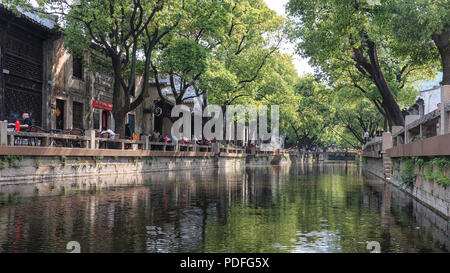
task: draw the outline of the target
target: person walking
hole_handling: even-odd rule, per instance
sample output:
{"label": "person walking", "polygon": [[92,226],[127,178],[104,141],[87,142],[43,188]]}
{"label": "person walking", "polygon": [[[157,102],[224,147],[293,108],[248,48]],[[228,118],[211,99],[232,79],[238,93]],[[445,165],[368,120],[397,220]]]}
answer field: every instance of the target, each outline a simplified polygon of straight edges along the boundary
{"label": "person walking", "polygon": [[369,131],[366,131],[364,136],[365,142],[365,143],[369,142],[370,136],[370,135]]}

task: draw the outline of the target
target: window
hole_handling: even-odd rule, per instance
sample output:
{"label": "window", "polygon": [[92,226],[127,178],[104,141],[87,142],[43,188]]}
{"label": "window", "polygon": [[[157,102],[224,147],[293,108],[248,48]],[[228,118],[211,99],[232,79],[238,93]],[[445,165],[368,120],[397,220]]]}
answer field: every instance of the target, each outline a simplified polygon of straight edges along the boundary
{"label": "window", "polygon": [[56,116],[56,129],[63,130],[64,130],[64,117],[65,101],[63,100],[58,100],[57,98],[56,103],[56,108],[55,112]]}
{"label": "window", "polygon": [[83,122],[83,104],[78,102],[73,102],[73,128],[82,129],[84,129]]}
{"label": "window", "polygon": [[79,79],[83,79],[83,70],[82,59],[74,56],[73,59],[73,75],[74,77]]}

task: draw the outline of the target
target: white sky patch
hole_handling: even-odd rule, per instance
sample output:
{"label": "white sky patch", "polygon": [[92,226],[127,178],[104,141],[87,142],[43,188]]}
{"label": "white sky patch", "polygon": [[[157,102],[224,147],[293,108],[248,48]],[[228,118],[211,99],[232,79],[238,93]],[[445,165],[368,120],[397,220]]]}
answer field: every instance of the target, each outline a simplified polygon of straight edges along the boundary
{"label": "white sky patch", "polygon": [[[293,62],[299,75],[302,76],[308,73],[313,73],[314,71],[312,67],[308,64],[308,60],[301,57],[295,54],[295,45],[287,41],[285,41],[281,46],[281,52],[289,54],[293,56]],[[284,16],[286,15],[285,9],[285,5],[287,4],[289,0],[264,0],[270,9],[275,10],[279,15]]]}

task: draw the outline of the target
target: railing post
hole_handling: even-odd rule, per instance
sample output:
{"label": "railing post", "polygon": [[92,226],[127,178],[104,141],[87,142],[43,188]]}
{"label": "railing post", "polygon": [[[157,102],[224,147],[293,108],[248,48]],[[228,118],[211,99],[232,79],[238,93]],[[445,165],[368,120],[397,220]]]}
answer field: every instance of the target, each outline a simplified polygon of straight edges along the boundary
{"label": "railing post", "polygon": [[213,143],[211,144],[212,148],[212,152],[215,154],[220,154],[220,144],[218,143]]}
{"label": "railing post", "polygon": [[3,121],[0,121],[0,146],[7,146],[7,122]]}
{"label": "railing post", "polygon": [[149,136],[145,135],[143,135],[144,141],[145,141],[144,145],[143,149],[144,147],[144,150],[149,150]]}
{"label": "railing post", "polygon": [[85,133],[86,136],[90,138],[89,142],[88,140],[88,145],[85,147],[88,149],[96,149],[96,143],[95,130],[87,130]]}

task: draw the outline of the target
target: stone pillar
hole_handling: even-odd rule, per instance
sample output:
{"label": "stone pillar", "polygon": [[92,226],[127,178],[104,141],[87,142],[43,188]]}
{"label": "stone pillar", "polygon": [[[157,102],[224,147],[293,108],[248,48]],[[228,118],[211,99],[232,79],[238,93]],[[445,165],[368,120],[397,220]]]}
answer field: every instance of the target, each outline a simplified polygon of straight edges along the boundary
{"label": "stone pillar", "polygon": [[145,135],[141,136],[143,137],[145,142],[144,146],[144,150],[149,150],[150,145],[149,144],[149,138],[150,136]]}
{"label": "stone pillar", "polygon": [[6,146],[7,144],[7,122],[3,121],[0,121],[0,146]]}
{"label": "stone pillar", "polygon": [[212,152],[215,154],[219,154],[220,152],[220,148],[219,143],[214,143],[210,144],[212,145]]}
{"label": "stone pillar", "polygon": [[446,85],[441,87],[441,112],[440,135],[442,135],[450,133],[450,112],[446,112],[446,110],[448,106],[446,105],[450,104],[450,85]]}
{"label": "stone pillar", "polygon": [[387,150],[392,148],[393,146],[392,134],[389,132],[384,132],[382,136],[383,140],[382,141],[382,151],[384,154]]}
{"label": "stone pillar", "polygon": [[86,136],[90,138],[88,145],[85,147],[88,149],[96,149],[96,143],[95,130],[86,130],[85,133]]}

